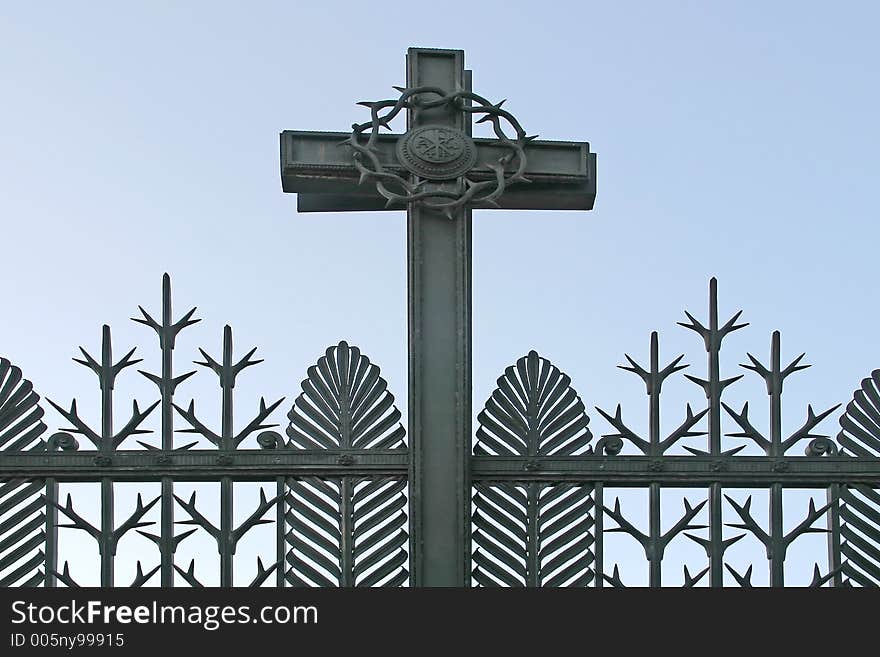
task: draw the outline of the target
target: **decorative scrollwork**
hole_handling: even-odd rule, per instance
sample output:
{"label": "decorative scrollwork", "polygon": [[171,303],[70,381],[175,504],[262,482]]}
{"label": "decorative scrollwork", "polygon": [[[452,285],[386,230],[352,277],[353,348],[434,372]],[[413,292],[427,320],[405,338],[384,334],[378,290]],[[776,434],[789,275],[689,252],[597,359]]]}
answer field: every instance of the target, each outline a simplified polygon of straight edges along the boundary
{"label": "decorative scrollwork", "polygon": [[[464,206],[498,206],[497,200],[511,184],[531,182],[525,176],[527,160],[524,147],[538,135],[528,136],[514,116],[502,108],[503,100],[495,104],[480,96],[468,91],[447,92],[437,87],[423,86],[410,89],[395,87],[401,94],[397,100],[365,101],[357,104],[370,108],[371,120],[362,124],[353,123],[351,136],[343,142],[354,150],[354,164],[360,175],[359,183],[374,182],[379,193],[387,199],[387,207],[418,203],[425,207],[445,212],[450,218],[453,211]],[[506,151],[498,160],[487,165],[495,175],[491,180],[476,181],[465,175],[476,160],[476,151],[469,137],[452,128],[442,127],[452,145],[448,157],[440,157],[440,164],[451,164],[436,168],[407,166],[407,157],[402,157],[402,164],[416,173],[416,180],[412,181],[387,170],[380,160],[377,147],[380,128],[390,129],[390,122],[403,110],[421,111],[444,107],[469,115],[482,115],[476,123],[491,122],[498,143]],[[461,188],[454,190],[431,183],[437,180],[448,180],[461,176],[463,180]],[[517,135],[512,139],[506,135],[502,125],[504,121]],[[436,163],[437,158],[429,155],[423,158],[426,164]],[[428,127],[438,131],[441,127]],[[365,132],[370,135],[364,140]]]}
{"label": "decorative scrollwork", "polygon": [[828,437],[819,437],[812,439],[805,449],[805,456],[813,456],[836,455],[838,454],[838,448],[835,442]]}
{"label": "decorative scrollwork", "polygon": [[48,451],[54,451],[58,450],[67,451],[75,451],[79,449],[79,444],[75,437],[70,433],[59,431],[50,436],[47,442],[47,447]]}
{"label": "decorative scrollwork", "polygon": [[275,449],[283,445],[283,439],[279,432],[272,431],[264,431],[257,435],[257,443],[261,449]]}
{"label": "decorative scrollwork", "polygon": [[598,440],[594,449],[595,453],[598,455],[603,455],[613,456],[617,455],[622,451],[624,444],[623,440],[618,436],[610,435],[608,436],[604,436]]}

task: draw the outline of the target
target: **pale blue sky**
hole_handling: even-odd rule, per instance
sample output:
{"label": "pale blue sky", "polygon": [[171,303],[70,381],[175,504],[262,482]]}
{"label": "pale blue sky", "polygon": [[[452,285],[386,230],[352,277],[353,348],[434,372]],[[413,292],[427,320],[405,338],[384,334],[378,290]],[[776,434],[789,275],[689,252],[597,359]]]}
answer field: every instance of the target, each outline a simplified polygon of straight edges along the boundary
{"label": "pale blue sky", "polygon": [[[136,344],[150,369],[159,366],[157,344],[150,330],[128,321],[139,304],[158,312],[161,274],[172,273],[178,311],[197,305],[203,322],[183,334],[177,351],[181,372],[199,345],[218,352],[222,325],[230,322],[241,351],[257,344],[266,363],[247,371],[236,388],[243,422],[261,395],[294,397],[307,367],[331,344],[345,337],[379,363],[405,414],[406,397],[405,222],[403,212],[297,215],[294,196],[280,193],[277,134],[284,129],[343,130],[366,115],[356,101],[388,98],[404,79],[404,53],[412,45],[465,49],[477,93],[506,103],[531,135],[589,141],[599,157],[599,193],[593,213],[476,211],[474,223],[474,409],[478,411],[504,367],[534,347],[569,373],[589,408],[622,403],[637,427],[645,415],[643,386],[635,377],[615,369],[625,351],[644,360],[650,331],[660,330],[663,359],[684,352],[696,376],[706,372],[700,339],[676,325],[686,309],[704,319],[708,278],[718,276],[722,315],[741,309],[751,326],[726,340],[723,375],[734,375],[747,350],[766,360],[771,330],[781,329],[784,359],[806,351],[814,367],[787,383],[785,418],[791,431],[800,426],[807,401],[819,409],[847,400],[862,377],[880,364],[878,338],[876,188],[879,146],[877,4],[865,2],[527,2],[359,3],[327,0],[320,2],[5,3],[0,12],[0,75],[5,93],[0,109],[0,202],[5,277],[0,352],[21,366],[42,395],[63,403],[76,395],[84,412],[96,418],[97,390],[92,374],[70,362],[78,344],[97,351],[102,322],[111,324],[119,353]],[[205,373],[180,387],[179,397],[195,396],[208,418],[218,407],[216,383]],[[751,375],[729,390],[729,404],[750,400],[759,421],[766,417],[764,385]],[[697,387],[684,382],[668,385],[667,425],[677,427],[685,400],[702,403]],[[156,390],[133,373],[116,386],[123,413],[131,396],[152,401]],[[609,429],[593,411],[594,434]],[[836,433],[836,417],[823,428]],[[61,419],[48,413],[52,430]]]}

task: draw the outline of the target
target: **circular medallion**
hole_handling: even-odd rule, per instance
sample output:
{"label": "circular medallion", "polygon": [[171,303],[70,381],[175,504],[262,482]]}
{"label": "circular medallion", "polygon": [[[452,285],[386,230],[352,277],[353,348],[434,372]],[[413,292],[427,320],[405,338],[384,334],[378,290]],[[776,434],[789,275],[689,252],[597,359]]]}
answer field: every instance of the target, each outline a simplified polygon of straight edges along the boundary
{"label": "circular medallion", "polygon": [[397,152],[400,164],[415,175],[432,180],[446,180],[458,177],[468,172],[476,162],[477,152],[473,141],[461,131],[447,126],[426,125],[407,132],[397,143]]}

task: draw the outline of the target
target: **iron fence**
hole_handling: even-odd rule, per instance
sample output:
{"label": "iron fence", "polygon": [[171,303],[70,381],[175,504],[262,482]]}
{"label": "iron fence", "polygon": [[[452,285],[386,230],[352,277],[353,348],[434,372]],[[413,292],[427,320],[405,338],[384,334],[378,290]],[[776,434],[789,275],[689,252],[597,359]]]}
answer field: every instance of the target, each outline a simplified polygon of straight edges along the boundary
{"label": "iron fence", "polygon": [[[170,277],[163,278],[161,319],[154,319],[145,309],[135,321],[152,329],[159,339],[161,373],[139,372],[158,388],[159,399],[143,408],[133,400],[129,420],[118,430],[113,424],[117,377],[139,362],[133,349],[115,361],[110,327],[103,326],[100,358],[83,351],[76,361],[96,374],[101,392],[100,428],[88,425],[76,404],[49,403],[70,426],[49,435],[40,398],[17,366],[0,359],[0,586],[77,586],[68,562],[59,564],[58,528],[78,529],[96,541],[102,586],[201,585],[206,576],[195,561],[182,565],[174,559],[180,542],[200,531],[216,543],[220,572],[208,575],[222,586],[233,586],[236,546],[256,525],[272,524],[276,540],[258,560],[251,586],[408,586],[412,537],[421,520],[411,499],[411,451],[395,400],[379,370],[358,348],[345,342],[332,346],[309,368],[289,412],[284,436],[272,419],[285,400],[261,401],[243,427],[234,422],[236,377],[259,363],[254,348],[241,357],[234,356],[232,328],[224,327],[221,354],[216,358],[202,349],[198,365],[216,375],[221,392],[219,430],[197,413],[194,403],[178,405],[174,391],[195,372],[175,373],[174,348],[179,332],[197,322],[194,309],[173,320]],[[651,333],[648,364],[629,358],[621,368],[640,377],[648,396],[648,430],[644,436],[631,429],[621,409],[594,409],[611,430],[597,438],[592,434],[589,412],[568,375],[533,350],[505,370],[479,415],[470,458],[471,528],[471,584],[475,586],[624,586],[620,572],[605,540],[609,533],[625,533],[644,550],[649,586],[663,585],[663,559],[671,542],[682,535],[704,549],[707,559],[684,567],[684,586],[724,586],[726,571],[739,586],[752,586],[753,565],[740,572],[724,558],[728,548],[749,534],[765,548],[769,585],[785,586],[785,563],[790,546],[805,533],[826,533],[828,547],[815,555],[813,586],[877,586],[880,577],[880,369],[863,380],[840,417],[836,441],[819,432],[838,407],[816,411],[809,406],[802,426],[784,432],[782,410],[783,382],[804,368],[803,355],[784,366],[779,332],[772,333],[768,363],[750,354],[744,368],[767,384],[770,426],[756,428],[747,404],[738,410],[724,402],[724,392],[740,377],[720,378],[723,338],[744,326],[739,313],[722,324],[718,318],[717,284],[711,280],[707,323],[688,313],[682,325],[703,339],[708,361],[705,378],[685,373],[682,355],[661,366],[658,333]],[[674,376],[686,376],[706,399],[686,408],[679,425],[668,435],[661,433],[662,384]],[[120,583],[115,576],[116,546],[132,530],[155,544],[155,558],[138,561],[134,581]],[[90,523],[77,509],[84,500],[60,496],[61,484],[90,481],[100,486],[100,522]],[[117,486],[126,482],[157,483],[159,494],[150,500],[140,494],[122,523],[115,516]],[[608,491],[622,487],[646,491],[648,526],[642,530]],[[209,521],[195,494],[181,497],[182,484],[210,481],[219,486],[219,521]],[[235,523],[236,483],[261,483],[258,504],[243,521]],[[786,489],[825,489],[825,502],[794,511],[782,504]],[[693,492],[671,524],[661,503],[662,492],[673,489]],[[752,510],[752,498],[733,491],[743,488],[767,491],[769,518],[764,524]],[[152,441],[143,423],[158,412],[161,429]],[[180,438],[193,433],[213,445],[209,450]],[[762,456],[739,455],[747,443],[759,446]],[[787,532],[784,514],[796,513],[797,522]],[[722,434],[723,416],[738,430]],[[688,455],[667,453],[680,443]],[[241,446],[255,438],[257,449]],[[185,423],[175,431],[175,416]]]}

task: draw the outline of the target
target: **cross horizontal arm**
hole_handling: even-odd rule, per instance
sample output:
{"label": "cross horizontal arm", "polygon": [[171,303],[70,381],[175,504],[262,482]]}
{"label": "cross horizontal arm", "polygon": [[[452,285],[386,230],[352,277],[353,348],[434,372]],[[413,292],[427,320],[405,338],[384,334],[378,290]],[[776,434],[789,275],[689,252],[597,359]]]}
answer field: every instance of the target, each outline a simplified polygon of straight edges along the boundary
{"label": "cross horizontal arm", "polygon": [[[281,175],[283,192],[298,193],[298,210],[302,212],[333,211],[366,211],[386,209],[386,201],[376,190],[373,184],[359,185],[359,174],[353,163],[353,151],[349,146],[340,144],[349,137],[350,133],[294,131],[283,131],[281,135]],[[596,157],[586,142],[535,141],[526,145],[527,167],[524,175],[533,183],[511,186],[498,201],[499,207],[506,209],[592,210],[596,191]],[[477,161],[469,176],[476,180],[495,178],[488,165],[498,161],[508,150],[491,139],[474,139],[477,149]],[[379,159],[389,172],[404,176],[409,174],[396,162],[395,147],[399,135],[385,134],[380,137],[377,146]]]}

